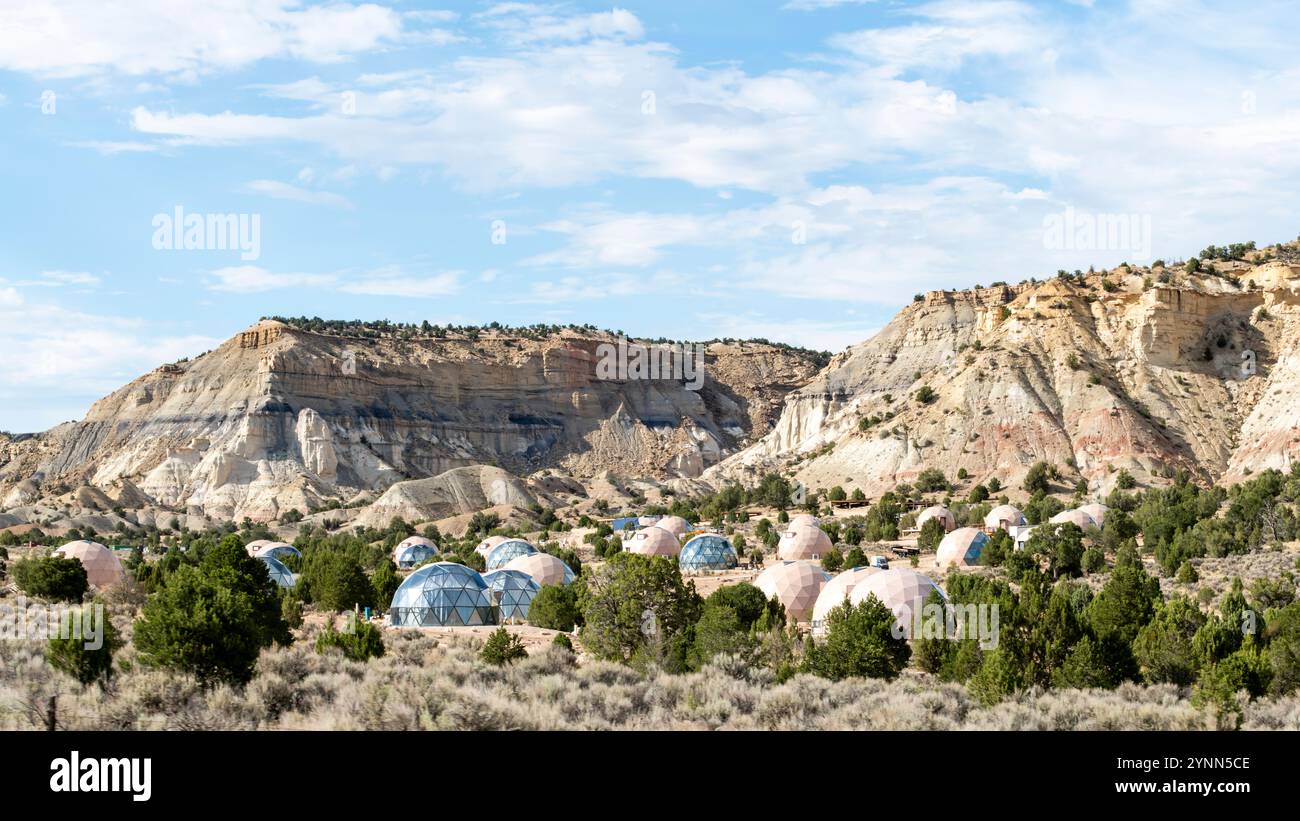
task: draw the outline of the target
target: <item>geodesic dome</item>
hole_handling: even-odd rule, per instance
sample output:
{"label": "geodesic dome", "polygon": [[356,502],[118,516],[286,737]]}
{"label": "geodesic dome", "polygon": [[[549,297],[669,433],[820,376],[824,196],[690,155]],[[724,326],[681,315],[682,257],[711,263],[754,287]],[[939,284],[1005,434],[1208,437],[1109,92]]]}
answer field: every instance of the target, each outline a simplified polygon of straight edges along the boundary
{"label": "geodesic dome", "polygon": [[625,538],[623,542],[625,550],[643,555],[660,556],[677,556],[681,549],[681,545],[677,538],[670,532],[662,528],[651,526],[638,531]]}
{"label": "geodesic dome", "polygon": [[496,535],[486,537],[475,547],[475,551],[486,558],[496,546],[510,540],[506,537]]}
{"label": "geodesic dome", "polygon": [[274,543],[273,540],[260,539],[249,542],[244,548],[250,557],[256,557],[259,551],[263,546]]}
{"label": "geodesic dome", "polygon": [[394,626],[468,626],[496,624],[496,610],[485,581],[477,572],[465,566],[449,562],[439,562],[421,567],[405,579],[394,594],[389,611],[389,623]]}
{"label": "geodesic dome", "polygon": [[818,518],[812,514],[806,513],[801,513],[791,518],[787,525],[787,529],[791,529],[797,526],[819,527],[820,522]]}
{"label": "geodesic dome", "polygon": [[255,553],[253,554],[255,558],[270,557],[282,561],[287,557],[292,556],[301,558],[301,553],[294,547],[288,543],[280,542],[267,542],[259,547]]}
{"label": "geodesic dome", "polygon": [[988,536],[979,528],[965,527],[953,531],[944,536],[937,549],[936,560],[938,567],[943,568],[951,566],[975,566],[979,564],[982,552],[989,541]]}
{"label": "geodesic dome", "polygon": [[828,535],[818,527],[802,525],[792,526],[781,534],[776,554],[780,559],[792,561],[807,560],[816,560],[833,548],[833,544]]}
{"label": "geodesic dome", "polygon": [[86,572],[88,582],[92,587],[102,588],[121,583],[126,580],[126,573],[117,556],[109,548],[97,542],[81,540],[67,543],[53,551],[53,555],[80,561]]}
{"label": "geodesic dome", "polygon": [[694,537],[686,542],[679,555],[679,569],[684,573],[730,569],[737,566],[738,560],[735,550],[728,540],[719,535],[707,534]]}
{"label": "geodesic dome", "polygon": [[531,602],[542,586],[530,575],[507,567],[499,570],[492,571],[481,575],[496,603],[499,623],[526,622]]}
{"label": "geodesic dome", "polygon": [[919,531],[929,519],[938,519],[943,526],[946,532],[952,532],[956,527],[956,520],[954,515],[951,510],[941,505],[935,505],[926,508],[919,513],[914,524]]}
{"label": "geodesic dome", "polygon": [[889,569],[869,576],[855,586],[849,600],[856,606],[873,594],[893,613],[905,636],[911,637],[914,624],[921,619],[924,602],[931,592],[937,590],[946,600],[946,594],[928,577],[909,569]]}
{"label": "geodesic dome", "polygon": [[883,571],[869,565],[861,565],[843,571],[831,578],[822,588],[815,602],[811,617],[813,632],[818,632],[823,628],[826,615],[849,598],[853,590],[861,581],[869,576]]}
{"label": "geodesic dome", "polygon": [[776,598],[785,608],[788,618],[791,622],[808,621],[818,596],[830,577],[820,566],[807,561],[783,561],[766,569],[753,581],[753,585],[762,591],[769,599]]}
{"label": "geodesic dome", "polygon": [[1109,509],[1106,505],[1098,503],[1091,503],[1080,507],[1079,510],[1083,512],[1092,518],[1098,528],[1104,528],[1105,524],[1105,519]]}
{"label": "geodesic dome", "polygon": [[677,516],[665,516],[653,525],[667,530],[680,540],[683,535],[691,530],[691,524],[684,518]]}
{"label": "geodesic dome", "polygon": [[1088,514],[1080,509],[1065,510],[1051,517],[1049,521],[1050,524],[1059,524],[1070,523],[1075,525],[1085,532],[1098,528],[1096,521]]}
{"label": "geodesic dome", "polygon": [[985,527],[990,530],[1003,529],[1013,526],[1022,526],[1027,523],[1023,514],[1020,510],[1010,505],[1001,505],[992,509],[984,518]]}
{"label": "geodesic dome", "polygon": [[564,562],[556,556],[540,552],[515,557],[505,565],[505,569],[513,570],[525,573],[533,579],[540,585],[561,584],[567,584],[575,580],[575,572]]}
{"label": "geodesic dome", "polygon": [[529,543],[520,539],[510,539],[499,544],[491,550],[486,558],[486,570],[492,570],[501,569],[512,560],[520,556],[529,555],[537,552],[536,548]]}
{"label": "geodesic dome", "polygon": [[399,569],[409,569],[414,568],[436,557],[437,553],[437,546],[429,540],[418,537],[410,537],[394,547],[393,560]]}
{"label": "geodesic dome", "polygon": [[271,579],[279,586],[287,588],[296,586],[297,577],[289,568],[276,558],[269,556],[260,556],[256,558],[266,565]]}

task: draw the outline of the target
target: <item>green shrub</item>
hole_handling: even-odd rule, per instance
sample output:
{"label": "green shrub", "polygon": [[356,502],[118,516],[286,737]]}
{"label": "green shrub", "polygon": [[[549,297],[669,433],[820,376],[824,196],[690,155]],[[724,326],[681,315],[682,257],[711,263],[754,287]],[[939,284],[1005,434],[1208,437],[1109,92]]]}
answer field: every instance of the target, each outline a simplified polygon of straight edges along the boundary
{"label": "green shrub", "polygon": [[41,558],[31,558],[18,561],[13,566],[14,581],[23,592],[31,596],[47,600],[80,602],[89,587],[85,568],[78,559],[52,556]]}
{"label": "green shrub", "polygon": [[372,623],[349,616],[347,629],[339,632],[331,622],[318,637],[315,646],[316,653],[323,653],[332,648],[338,648],[349,660],[365,662],[369,659],[383,657],[385,650],[381,630]]}
{"label": "green shrub", "polygon": [[[46,650],[47,661],[55,669],[65,673],[85,686],[97,682],[105,686],[113,674],[113,656],[121,645],[120,639],[102,604],[97,602],[90,607],[69,610],[63,614],[58,635],[49,639]],[[89,634],[97,629],[101,632],[96,642],[89,641]],[[93,624],[94,620],[102,623],[96,628]],[[98,646],[87,647],[92,643]]]}
{"label": "green shrub", "polygon": [[498,628],[490,634],[480,653],[481,660],[488,664],[496,666],[502,666],[526,658],[528,654],[521,640],[503,627]]}

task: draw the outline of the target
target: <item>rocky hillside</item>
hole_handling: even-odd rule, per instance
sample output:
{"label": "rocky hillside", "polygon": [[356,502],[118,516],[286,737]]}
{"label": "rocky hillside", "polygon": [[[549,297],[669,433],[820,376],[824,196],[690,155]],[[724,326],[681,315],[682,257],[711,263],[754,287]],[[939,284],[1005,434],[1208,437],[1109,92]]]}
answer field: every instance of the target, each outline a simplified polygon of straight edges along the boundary
{"label": "rocky hillside", "polygon": [[291,507],[304,511],[331,500],[345,502],[360,494],[376,495],[397,482],[433,477],[463,465],[493,465],[520,476],[551,467],[583,478],[613,469],[624,475],[665,478],[693,476],[766,433],[779,414],[784,395],[816,374],[813,355],[758,343],[714,343],[708,349],[704,382],[698,391],[672,379],[618,381],[597,378],[598,346],[615,338],[599,332],[566,331],[540,338],[502,331],[434,338],[345,338],[264,320],[194,361],[162,366],[96,403],[84,419],[35,436],[0,439],[0,508],[10,509],[87,486],[102,490],[114,503],[202,512],[214,517],[268,519]]}
{"label": "rocky hillside", "polygon": [[1129,268],[963,292],[933,292],[919,297],[872,339],[837,356],[816,379],[788,395],[778,423],[761,441],[706,472],[705,480],[749,479],[774,468],[796,475],[810,487],[860,487],[870,494],[915,478],[923,468],[941,468],[951,477],[964,468],[975,482],[997,477],[1003,484],[1018,483],[1033,461],[1056,463],[1071,482],[1084,479],[1092,489],[1107,491],[1121,468],[1143,481],[1156,481],[1184,468],[1203,480],[1237,480],[1257,469],[1288,466],[1300,453],[1300,245],[1292,243],[1195,271],[1184,265]]}

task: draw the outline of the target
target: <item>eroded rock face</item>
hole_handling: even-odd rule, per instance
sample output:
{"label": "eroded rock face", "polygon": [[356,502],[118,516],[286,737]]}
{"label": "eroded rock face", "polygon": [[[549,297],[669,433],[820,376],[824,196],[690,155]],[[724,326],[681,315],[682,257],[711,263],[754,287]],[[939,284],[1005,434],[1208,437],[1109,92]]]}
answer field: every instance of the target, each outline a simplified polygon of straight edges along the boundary
{"label": "eroded rock face", "polygon": [[133,500],[225,518],[268,519],[292,507],[303,511],[328,499],[349,499],[364,491],[379,493],[399,482],[436,476],[461,466],[489,464],[522,476],[551,466],[582,477],[610,469],[631,475],[662,478],[692,477],[767,432],[785,392],[812,377],[817,367],[808,356],[764,344],[715,344],[709,349],[703,386],[697,392],[674,380],[613,381],[597,378],[598,346],[613,339],[576,333],[539,340],[484,333],[478,338],[350,339],[307,332],[264,321],[194,361],[161,367],[96,403],[83,421],[20,441],[0,440],[0,499],[26,505],[42,490],[64,486],[129,487]]}
{"label": "eroded rock face", "polygon": [[[759,443],[707,470],[703,478],[716,483],[732,478],[751,481],[767,470],[790,468],[810,487],[841,485],[875,493],[913,479],[925,468],[938,467],[952,477],[962,467],[978,482],[997,477],[1005,485],[1018,483],[1032,462],[1048,460],[1097,490],[1109,490],[1120,467],[1150,481],[1183,469],[1204,480],[1242,478],[1249,469],[1288,468],[1300,450],[1300,261],[1233,265],[1236,284],[1222,278],[1173,272],[1165,284],[1157,272],[1118,270],[1089,277],[1085,286],[1061,281],[967,292],[933,292],[906,308],[874,338],[839,355],[815,380],[788,395],[779,421]],[[925,385],[935,392],[928,404],[917,396]]]}

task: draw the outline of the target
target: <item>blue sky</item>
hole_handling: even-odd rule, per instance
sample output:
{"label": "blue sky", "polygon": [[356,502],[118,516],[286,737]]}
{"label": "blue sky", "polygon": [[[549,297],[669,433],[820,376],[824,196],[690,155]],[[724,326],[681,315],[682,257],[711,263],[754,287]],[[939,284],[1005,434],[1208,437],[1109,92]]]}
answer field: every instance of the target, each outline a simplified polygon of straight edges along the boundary
{"label": "blue sky", "polygon": [[[602,3],[317,3],[288,0],[30,0],[0,7],[0,344],[0,429],[28,432],[82,416],[93,400],[162,362],[207,350],[265,314],[466,323],[584,322],[652,337],[761,336],[834,351],[865,339],[918,291],[1051,275],[1058,269],[1191,255],[1209,243],[1293,240],[1300,231],[1300,66],[1297,15],[1288,3],[1104,2],[1076,3],[727,0]],[[247,260],[235,249],[155,249],[153,219],[181,207],[187,214],[240,214],[260,220],[260,254]],[[1044,242],[1045,219],[1069,209],[1084,215],[1136,215],[1150,220],[1149,241],[1063,250]]]}

